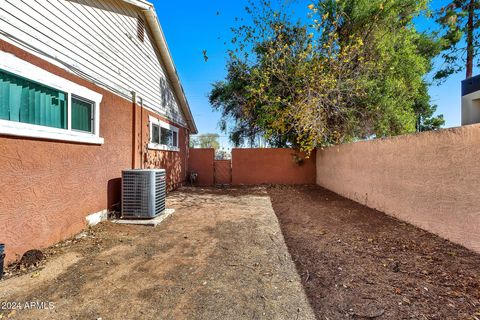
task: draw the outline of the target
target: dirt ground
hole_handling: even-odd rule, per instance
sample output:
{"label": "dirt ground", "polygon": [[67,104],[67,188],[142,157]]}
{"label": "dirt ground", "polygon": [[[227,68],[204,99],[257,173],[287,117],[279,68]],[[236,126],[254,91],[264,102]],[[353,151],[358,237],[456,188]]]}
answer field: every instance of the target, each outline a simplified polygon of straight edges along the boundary
{"label": "dirt ground", "polygon": [[[43,251],[47,258],[38,268],[22,271],[23,275],[11,274],[0,282],[0,319],[250,319],[463,319],[480,320],[480,256],[429,233],[348,200],[319,187],[311,186],[288,187],[287,186],[232,189],[183,189],[168,195],[168,207],[176,209],[176,213],[156,228],[118,225],[107,221],[73,239]],[[37,303],[32,306],[25,308],[27,302]]]}
{"label": "dirt ground", "polygon": [[47,258],[40,268],[20,276],[13,276],[0,282],[0,318],[25,319],[264,319],[315,319],[282,235],[265,187],[244,189],[185,189],[169,194],[167,207],[176,209],[176,213],[156,228],[118,225],[109,222],[103,223],[74,239],[48,249],[44,252]]}
{"label": "dirt ground", "polygon": [[319,187],[307,187],[273,187],[268,190],[275,211],[279,219],[283,234],[311,304],[318,319],[463,319],[480,320],[480,256],[429,233],[346,199]]}

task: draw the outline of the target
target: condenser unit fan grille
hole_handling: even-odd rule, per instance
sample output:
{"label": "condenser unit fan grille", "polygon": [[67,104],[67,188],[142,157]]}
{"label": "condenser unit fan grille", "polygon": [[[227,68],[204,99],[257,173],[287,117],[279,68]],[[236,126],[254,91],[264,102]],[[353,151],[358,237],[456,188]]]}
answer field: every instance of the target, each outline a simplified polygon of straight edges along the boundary
{"label": "condenser unit fan grille", "polygon": [[122,172],[122,216],[126,218],[152,218],[162,214],[165,210],[166,182],[165,170],[127,170]]}

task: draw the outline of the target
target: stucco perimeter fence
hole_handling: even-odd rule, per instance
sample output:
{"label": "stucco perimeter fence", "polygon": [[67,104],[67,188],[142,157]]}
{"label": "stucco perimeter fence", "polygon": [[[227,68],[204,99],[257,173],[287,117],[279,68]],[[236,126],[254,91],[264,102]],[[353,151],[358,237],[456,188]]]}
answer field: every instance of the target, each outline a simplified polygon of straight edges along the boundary
{"label": "stucco perimeter fence", "polygon": [[[233,149],[231,162],[232,168],[232,185],[250,185],[273,184],[315,184],[316,166],[315,162],[316,154],[312,153],[308,159],[304,153],[291,149],[264,148],[254,148],[250,149]],[[189,170],[198,173],[198,185],[203,186],[214,185],[214,149],[190,149],[189,166]]]}
{"label": "stucco perimeter fence", "polygon": [[347,144],[317,151],[317,184],[360,203],[398,218],[480,253],[480,125],[472,125],[463,127],[384,139]]}
{"label": "stucco perimeter fence", "polygon": [[[316,156],[313,152],[308,159],[305,154],[292,149],[255,148],[251,149],[232,149],[232,185],[239,185],[278,184],[315,184],[315,177],[316,173],[315,166],[315,160]],[[298,163],[295,159],[302,160]]]}

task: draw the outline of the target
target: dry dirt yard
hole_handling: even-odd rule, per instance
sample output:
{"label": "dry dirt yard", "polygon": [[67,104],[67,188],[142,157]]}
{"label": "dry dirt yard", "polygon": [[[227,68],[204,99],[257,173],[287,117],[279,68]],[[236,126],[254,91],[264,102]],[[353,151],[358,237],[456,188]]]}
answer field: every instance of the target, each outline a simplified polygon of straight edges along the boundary
{"label": "dry dirt yard", "polygon": [[168,207],[176,208],[176,213],[156,228],[117,225],[107,222],[89,230],[86,236],[71,240],[46,250],[47,259],[38,270],[0,281],[0,301],[25,302],[29,301],[54,302],[54,310],[0,310],[0,318],[29,319],[284,319],[459,319],[480,320],[480,256],[440,238],[315,186],[284,187],[278,186],[269,188],[209,189],[183,189],[168,195]]}
{"label": "dry dirt yard", "polygon": [[318,319],[461,319],[480,320],[480,256],[436,236],[339,196],[319,187],[275,187],[269,189],[269,195],[278,218],[289,250],[295,263],[310,302]]}
{"label": "dry dirt yard", "polygon": [[54,302],[54,309],[44,310],[0,310],[1,318],[28,319],[206,319],[315,319],[286,246],[265,188],[235,189],[185,189],[169,194],[167,207],[176,209],[176,213],[156,228],[137,226],[124,226],[106,222],[90,230],[87,236],[46,250],[47,260],[37,271],[0,281],[0,302],[12,301],[22,304],[29,301]]}

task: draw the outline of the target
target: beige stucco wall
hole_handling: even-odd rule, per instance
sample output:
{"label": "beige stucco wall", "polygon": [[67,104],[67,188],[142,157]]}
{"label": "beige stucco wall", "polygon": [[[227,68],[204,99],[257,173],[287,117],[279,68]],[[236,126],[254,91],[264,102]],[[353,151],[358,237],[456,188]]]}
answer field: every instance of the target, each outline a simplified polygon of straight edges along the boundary
{"label": "beige stucco wall", "polygon": [[317,151],[317,184],[358,202],[379,210],[441,236],[480,253],[480,125],[472,125],[459,128],[447,129],[439,131],[348,144]]}

